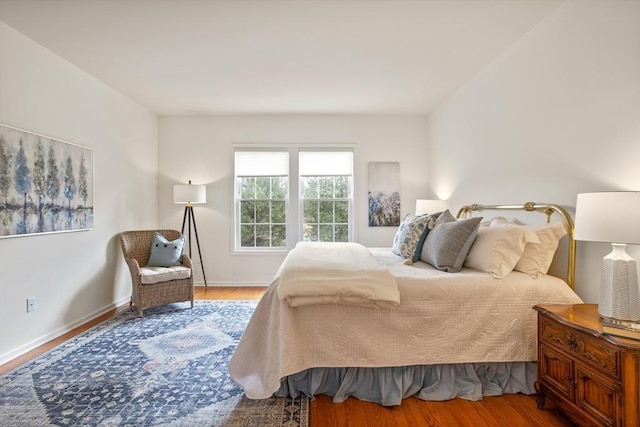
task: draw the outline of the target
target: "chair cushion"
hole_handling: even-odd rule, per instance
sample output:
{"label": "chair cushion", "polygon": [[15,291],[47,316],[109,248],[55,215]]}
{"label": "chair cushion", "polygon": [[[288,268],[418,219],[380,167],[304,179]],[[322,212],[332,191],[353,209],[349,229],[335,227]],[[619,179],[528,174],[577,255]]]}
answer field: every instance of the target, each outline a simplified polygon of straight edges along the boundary
{"label": "chair cushion", "polygon": [[191,274],[191,269],[187,267],[181,266],[160,267],[150,266],[140,267],[141,277],[141,284],[152,284],[174,280],[185,279],[189,278]]}

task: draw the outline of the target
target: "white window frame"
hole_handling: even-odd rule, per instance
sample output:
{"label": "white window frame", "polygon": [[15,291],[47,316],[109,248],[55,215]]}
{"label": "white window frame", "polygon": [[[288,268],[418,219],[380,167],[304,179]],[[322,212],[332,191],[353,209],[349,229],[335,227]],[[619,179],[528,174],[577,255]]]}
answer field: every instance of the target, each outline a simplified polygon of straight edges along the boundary
{"label": "white window frame", "polygon": [[[299,159],[298,152],[303,151],[351,151],[353,155],[353,172],[351,182],[349,206],[349,241],[356,241],[356,220],[355,191],[356,185],[355,181],[356,171],[355,161],[356,155],[354,144],[287,144],[283,145],[243,144],[239,143],[233,145],[232,174],[233,185],[231,198],[232,202],[231,223],[231,246],[232,254],[240,255],[253,254],[279,254],[290,251],[303,237],[302,225],[304,220],[302,209],[302,199],[300,190]],[[242,247],[240,241],[239,204],[235,160],[236,151],[287,151],[289,155],[288,198],[286,205],[287,220],[286,225],[286,248],[261,247]]]}

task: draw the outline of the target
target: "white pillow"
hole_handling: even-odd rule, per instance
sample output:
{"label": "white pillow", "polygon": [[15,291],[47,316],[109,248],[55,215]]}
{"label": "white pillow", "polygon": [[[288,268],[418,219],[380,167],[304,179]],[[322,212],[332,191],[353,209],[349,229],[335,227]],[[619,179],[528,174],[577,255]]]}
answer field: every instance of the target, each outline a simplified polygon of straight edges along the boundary
{"label": "white pillow", "polygon": [[534,229],[539,239],[540,243],[528,243],[520,260],[516,265],[515,270],[524,272],[535,278],[547,274],[560,241],[567,233],[564,226],[560,223],[542,226]]}
{"label": "white pillow", "polygon": [[538,238],[539,242],[528,242],[520,259],[513,270],[524,272],[535,278],[547,274],[560,241],[567,233],[565,228],[562,223],[547,224],[538,226],[526,226],[517,224],[510,222],[503,218],[497,218],[491,223],[491,227],[508,227],[527,228],[535,232]]}
{"label": "white pillow", "polygon": [[487,272],[492,276],[496,278],[502,278],[512,271],[520,259],[525,249],[525,245],[529,242],[539,242],[538,235],[525,227],[479,227],[477,236],[465,261],[464,266]]}

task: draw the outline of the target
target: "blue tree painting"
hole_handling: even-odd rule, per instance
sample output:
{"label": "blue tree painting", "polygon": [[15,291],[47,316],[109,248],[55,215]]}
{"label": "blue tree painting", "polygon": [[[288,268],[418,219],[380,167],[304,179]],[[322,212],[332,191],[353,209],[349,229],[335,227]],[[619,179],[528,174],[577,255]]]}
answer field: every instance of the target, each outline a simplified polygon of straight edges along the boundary
{"label": "blue tree painting", "polygon": [[0,237],[4,237],[89,229],[93,227],[93,153],[91,149],[0,124]]}
{"label": "blue tree painting", "polygon": [[398,162],[371,162],[369,165],[369,189],[368,193],[369,201],[369,226],[373,227],[386,226],[399,226],[401,213],[400,206],[400,195],[399,191],[400,181],[400,167]]}

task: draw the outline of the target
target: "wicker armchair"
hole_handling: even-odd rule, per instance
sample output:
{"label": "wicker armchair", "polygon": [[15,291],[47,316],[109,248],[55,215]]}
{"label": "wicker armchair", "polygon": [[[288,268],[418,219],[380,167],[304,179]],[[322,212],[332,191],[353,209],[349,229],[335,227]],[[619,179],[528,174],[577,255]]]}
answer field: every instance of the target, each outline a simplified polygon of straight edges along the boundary
{"label": "wicker armchair", "polygon": [[194,294],[192,262],[187,254],[182,254],[182,265],[192,270],[187,278],[148,284],[142,284],[141,267],[146,266],[150,256],[154,233],[159,232],[169,240],[176,240],[181,234],[178,230],[164,230],[146,230],[128,231],[120,233],[120,241],[124,257],[130,271],[132,280],[132,293],[130,305],[135,304],[141,317],[144,309],[176,302],[190,301],[193,309]]}

